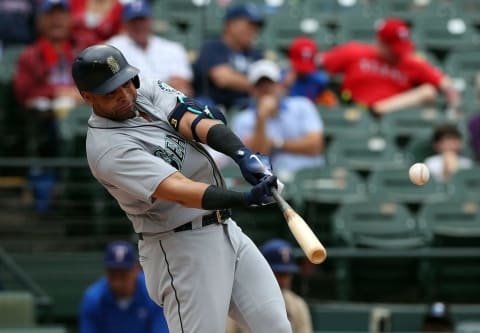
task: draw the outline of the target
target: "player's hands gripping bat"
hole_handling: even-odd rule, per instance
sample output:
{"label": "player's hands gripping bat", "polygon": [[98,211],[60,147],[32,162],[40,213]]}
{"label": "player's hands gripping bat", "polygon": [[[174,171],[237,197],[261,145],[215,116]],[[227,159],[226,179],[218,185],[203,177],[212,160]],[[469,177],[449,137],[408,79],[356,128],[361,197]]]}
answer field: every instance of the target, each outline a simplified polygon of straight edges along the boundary
{"label": "player's hands gripping bat", "polygon": [[276,176],[271,175],[265,177],[248,192],[245,192],[245,198],[248,205],[252,207],[268,205],[276,201],[272,196],[272,189],[276,189],[278,185]]}

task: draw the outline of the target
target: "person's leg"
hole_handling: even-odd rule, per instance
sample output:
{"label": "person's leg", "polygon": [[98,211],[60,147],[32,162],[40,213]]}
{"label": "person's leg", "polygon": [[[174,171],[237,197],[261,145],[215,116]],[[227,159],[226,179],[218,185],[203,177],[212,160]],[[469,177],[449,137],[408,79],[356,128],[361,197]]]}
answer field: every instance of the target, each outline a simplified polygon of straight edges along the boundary
{"label": "person's leg", "polygon": [[170,332],[187,333],[225,333],[227,317],[231,294],[236,257],[224,230],[227,226],[211,225],[200,229],[175,233],[158,240],[146,240],[140,242],[140,261],[144,269],[147,286],[150,295],[155,302],[163,307]]}
{"label": "person's leg", "polygon": [[284,300],[280,289],[272,271],[268,263],[253,242],[244,234],[240,230],[233,222],[229,227],[231,238],[235,239],[234,243],[237,245],[237,264],[230,308],[230,316],[238,322],[243,327],[254,333],[292,333],[292,328],[287,316]]}

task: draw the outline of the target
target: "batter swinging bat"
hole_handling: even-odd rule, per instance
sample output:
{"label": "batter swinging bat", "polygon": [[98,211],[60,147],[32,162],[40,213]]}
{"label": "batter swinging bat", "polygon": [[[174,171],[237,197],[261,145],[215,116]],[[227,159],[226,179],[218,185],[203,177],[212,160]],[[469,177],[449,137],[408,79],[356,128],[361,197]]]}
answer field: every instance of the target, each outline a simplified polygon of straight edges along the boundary
{"label": "batter swinging bat", "polygon": [[290,230],[310,261],[315,264],[321,264],[326,258],[327,254],[324,247],[307,224],[300,215],[297,214],[278,192],[276,188],[272,188],[272,194],[281,210],[285,218]]}

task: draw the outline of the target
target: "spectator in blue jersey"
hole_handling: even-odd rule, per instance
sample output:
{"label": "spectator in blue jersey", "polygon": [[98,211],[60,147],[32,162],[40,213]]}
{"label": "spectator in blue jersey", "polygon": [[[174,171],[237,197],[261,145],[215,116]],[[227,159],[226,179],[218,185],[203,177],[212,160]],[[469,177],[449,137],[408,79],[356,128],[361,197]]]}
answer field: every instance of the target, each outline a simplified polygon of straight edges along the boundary
{"label": "spectator in blue jersey", "polygon": [[253,45],[257,35],[264,22],[263,18],[255,5],[251,4],[242,4],[228,8],[225,15],[223,33],[220,38],[208,41],[203,45],[193,66],[194,76],[194,89],[198,98],[204,98],[228,109],[234,106],[246,106],[251,85],[246,74],[251,63],[262,58],[262,53],[254,49]]}
{"label": "spectator in blue jersey", "polygon": [[323,71],[317,69],[315,58],[318,52],[318,47],[315,41],[307,37],[300,36],[294,39],[289,46],[288,52],[288,56],[290,63],[290,67],[285,76],[284,82],[291,96],[304,96],[308,98],[317,105],[334,106],[338,103],[335,95],[328,87],[330,82],[328,74]]}
{"label": "spectator in blue jersey", "polygon": [[109,244],[106,249],[104,261],[107,275],[94,282],[86,291],[80,308],[79,333],[164,333],[169,331],[164,317],[162,308],[158,307],[148,296],[144,277],[137,260],[136,251],[131,243],[123,241],[116,241]]}
{"label": "spectator in blue jersey", "polygon": [[323,153],[324,147],[323,124],[315,106],[308,98],[301,96],[283,96],[284,91],[280,82],[281,78],[281,72],[279,66],[270,60],[263,59],[253,63],[247,76],[253,86],[252,93],[253,99],[249,108],[235,115],[232,120],[232,129],[250,149],[270,156],[274,172],[284,181],[288,181],[287,175],[305,167],[321,167],[325,163]]}

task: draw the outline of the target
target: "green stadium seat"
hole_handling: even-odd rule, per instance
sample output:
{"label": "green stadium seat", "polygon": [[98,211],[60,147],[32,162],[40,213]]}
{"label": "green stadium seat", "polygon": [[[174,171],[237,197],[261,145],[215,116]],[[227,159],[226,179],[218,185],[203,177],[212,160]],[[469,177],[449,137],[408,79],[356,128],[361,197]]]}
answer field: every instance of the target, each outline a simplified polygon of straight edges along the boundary
{"label": "green stadium seat", "polygon": [[[334,232],[339,243],[358,248],[363,247],[381,249],[385,251],[396,249],[417,249],[428,245],[427,236],[418,230],[414,217],[404,205],[383,200],[369,199],[363,202],[341,205],[333,217],[334,225]],[[381,302],[417,299],[425,283],[424,271],[420,260],[413,258],[372,258],[364,257],[338,260],[336,264],[336,273],[339,298],[346,301],[354,301]]]}
{"label": "green stadium seat", "polygon": [[406,206],[398,203],[371,199],[366,201],[349,204],[342,204],[333,217],[334,227],[334,232],[337,239],[349,246],[362,246],[380,248],[405,248],[418,247],[427,245],[427,237],[418,229],[414,218]]}
{"label": "green stadium seat", "polygon": [[367,180],[367,190],[372,197],[379,198],[396,202],[400,202],[410,204],[418,204],[428,202],[443,201],[451,196],[451,192],[444,184],[437,181],[432,177],[425,185],[421,186],[414,185],[410,180],[408,174],[408,168],[398,168],[400,169],[378,170],[371,173]]}
{"label": "green stadium seat", "polygon": [[469,86],[474,84],[475,78],[479,71],[480,67],[480,60],[478,57],[478,52],[474,50],[455,50],[449,53],[445,62],[445,70],[451,77],[456,78],[461,78],[465,80],[465,84]]}
{"label": "green stadium seat", "polygon": [[422,17],[415,20],[414,38],[419,42],[423,48],[445,52],[461,49],[473,49],[480,44],[480,37],[479,35],[469,21],[460,17],[447,18],[435,17]]}
{"label": "green stadium seat", "polygon": [[33,295],[27,292],[17,291],[2,291],[0,294],[0,327],[29,327],[34,326],[36,318],[35,317],[35,307]]}
{"label": "green stadium seat", "polygon": [[17,61],[20,55],[25,48],[25,45],[9,45],[4,49],[2,54],[0,58],[0,83],[2,84],[10,82],[13,78],[14,73],[16,68]]}
{"label": "green stadium seat", "polygon": [[[480,243],[480,205],[478,201],[457,200],[425,204],[418,213],[418,219],[419,227],[430,233],[432,240],[432,246],[453,247],[477,247]],[[429,274],[434,284],[428,287],[428,293],[437,299],[447,299],[451,302],[472,302],[477,301],[480,294],[480,286],[478,282],[480,278],[480,269],[478,265],[478,258],[433,258],[428,260]]]}
{"label": "green stadium seat", "polygon": [[368,111],[363,110],[357,107],[350,107],[342,106],[334,109],[323,107],[319,107],[319,111],[324,124],[324,133],[326,136],[334,138],[338,136],[343,136],[347,133],[351,135],[365,136],[367,134],[373,134],[377,132],[378,128],[376,121],[373,118]]}
{"label": "green stadium seat", "polygon": [[456,199],[451,201],[434,203],[427,203],[422,206],[418,214],[418,223],[419,227],[429,233],[429,236],[433,241],[435,245],[444,246],[478,246],[480,243],[480,205],[478,200],[472,201]]}
{"label": "green stadium seat", "polygon": [[434,108],[416,108],[410,109],[401,110],[383,115],[380,121],[380,131],[394,137],[397,143],[406,143],[414,137],[431,135],[434,129],[437,125],[445,123],[447,120],[445,114],[439,110]]}
{"label": "green stadium seat", "polygon": [[341,166],[355,170],[368,172],[373,170],[382,169],[396,168],[404,166],[409,162],[406,155],[398,148],[391,138],[379,135],[367,136],[359,137],[346,135],[334,139],[329,144],[326,151],[327,163],[332,166]]}
{"label": "green stadium seat", "polygon": [[459,170],[450,177],[449,181],[449,185],[453,194],[457,197],[467,199],[473,200],[477,200],[480,196],[480,167],[477,166],[471,169],[465,169]]}
{"label": "green stadium seat", "polygon": [[378,16],[375,18],[363,16],[351,15],[344,15],[340,17],[339,26],[336,38],[338,45],[353,40],[362,42],[371,43],[375,42],[376,38],[376,32],[375,21],[381,16]]}
{"label": "green stadium seat", "polygon": [[363,179],[356,173],[343,167],[324,167],[322,168],[311,168],[300,170],[295,174],[293,182],[296,194],[293,198],[297,198],[296,206],[301,214],[310,224],[315,233],[323,235],[321,240],[326,244],[333,243],[332,230],[332,220],[331,216],[340,204],[354,202],[362,200],[365,196],[366,191]]}
{"label": "green stadium seat", "polygon": [[85,142],[88,125],[88,120],[91,114],[91,107],[86,104],[80,104],[69,111],[64,118],[59,118],[59,123],[60,135],[63,142],[61,156],[76,157],[85,157]]}
{"label": "green stadium seat", "polygon": [[[52,300],[53,305],[50,312],[53,319],[59,321],[69,319],[69,320],[76,319],[78,315],[78,308],[84,292],[86,288],[104,273],[103,262],[103,252],[61,253],[63,252],[42,252],[37,254],[12,254],[13,259],[48,295]],[[9,288],[17,282],[8,280],[6,275],[4,281],[5,287]]]}

